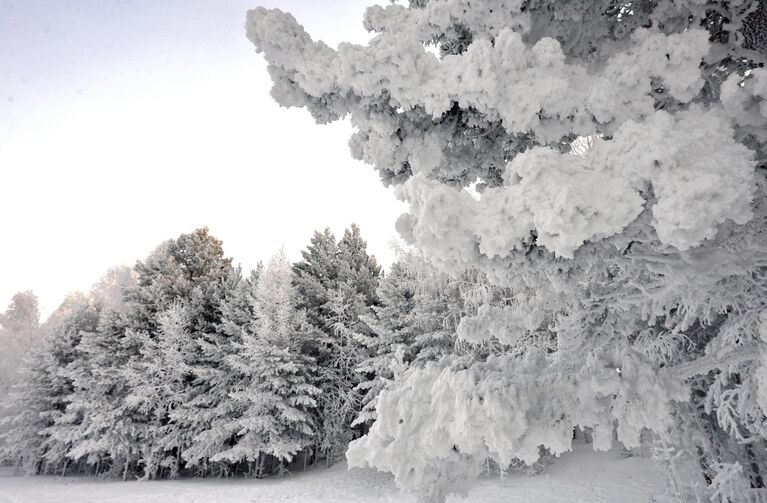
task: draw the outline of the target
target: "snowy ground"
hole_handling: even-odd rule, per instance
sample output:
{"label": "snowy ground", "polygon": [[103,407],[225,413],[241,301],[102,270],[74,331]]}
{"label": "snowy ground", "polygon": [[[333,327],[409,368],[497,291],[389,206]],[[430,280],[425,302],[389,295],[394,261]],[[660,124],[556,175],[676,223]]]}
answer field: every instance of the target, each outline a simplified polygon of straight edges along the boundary
{"label": "snowy ground", "polygon": [[[207,503],[214,502],[237,503],[306,503],[310,502],[327,503],[396,503],[415,502],[414,498],[400,495],[389,475],[372,471],[355,469],[348,471],[340,464],[329,469],[319,468],[280,479],[256,480],[220,480],[200,479],[176,481],[120,482],[71,477],[14,477],[7,468],[0,472],[0,503]],[[562,456],[544,475],[530,477],[522,475],[509,476],[505,480],[487,479],[479,481],[466,500],[455,496],[448,501],[472,503],[565,503],[636,503],[665,502],[662,473],[650,460],[639,458],[622,459],[616,453],[595,453],[587,446],[577,446],[575,453]]]}

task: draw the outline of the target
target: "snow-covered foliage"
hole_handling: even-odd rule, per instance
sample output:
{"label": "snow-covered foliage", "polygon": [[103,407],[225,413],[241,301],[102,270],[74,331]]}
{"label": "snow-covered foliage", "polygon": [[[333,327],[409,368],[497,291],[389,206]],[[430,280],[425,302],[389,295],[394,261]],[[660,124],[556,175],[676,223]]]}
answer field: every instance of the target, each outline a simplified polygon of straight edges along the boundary
{"label": "snow-covered foliage", "polygon": [[306,250],[302,252],[302,260],[294,265],[294,282],[298,291],[298,306],[306,310],[308,324],[311,332],[310,353],[314,356],[317,366],[315,384],[320,390],[317,407],[318,431],[316,448],[331,463],[341,459],[349,441],[360,434],[352,425],[363,404],[363,393],[359,386],[365,375],[360,373],[359,364],[368,357],[369,350],[360,341],[373,335],[372,329],[367,325],[365,317],[371,315],[371,308],[378,304],[376,290],[382,272],[375,259],[369,255],[359,227],[353,224],[337,243],[331,231],[316,232]]}
{"label": "snow-covered foliage", "polygon": [[233,413],[227,418],[221,418],[223,428],[235,438],[232,446],[210,457],[213,462],[225,461],[235,463],[244,461],[257,464],[257,477],[262,475],[267,458],[272,457],[280,462],[291,461],[296,454],[312,444],[314,436],[314,421],[311,413],[316,405],[315,398],[319,391],[312,383],[313,361],[301,353],[306,334],[304,316],[295,306],[295,290],[292,284],[291,265],[281,251],[275,255],[257,279],[253,307],[254,317],[244,326],[240,341],[234,344],[235,350],[228,358],[229,366],[242,378],[229,393],[229,407]]}
{"label": "snow-covered foliage", "polygon": [[95,472],[117,476],[172,477],[185,472],[220,475],[249,469],[249,463],[258,460],[257,473],[292,459],[315,441],[314,421],[316,389],[312,383],[313,359],[303,352],[307,335],[303,312],[297,310],[290,263],[280,254],[265,271],[257,270],[248,279],[224,257],[222,243],[202,229],[165,242],[136,267],[113,269],[87,294],[74,294],[45,322],[41,344],[33,351],[0,424],[0,457],[34,473]]}
{"label": "snow-covered foliage", "polygon": [[[616,235],[637,218],[642,209],[651,205],[660,241],[683,250],[700,244],[728,219],[740,224],[750,219],[755,155],[733,137],[735,132],[725,110],[759,109],[762,72],[750,74],[748,89],[723,93],[723,105],[683,107],[701,93],[706,81],[699,67],[710,50],[709,33],[689,22],[681,33],[664,33],[656,28],[637,28],[626,40],[603,42],[590,57],[576,57],[555,33],[531,32],[531,18],[544,15],[542,7],[520,13],[523,2],[465,3],[457,0],[427,2],[425,8],[372,7],[365,22],[379,34],[366,47],[343,44],[335,51],[311,40],[290,15],[259,8],[249,12],[248,36],[267,57],[275,84],[272,94],[284,105],[305,105],[322,120],[350,114],[359,131],[352,140],[353,153],[375,164],[384,177],[403,181],[402,194],[413,208],[401,229],[429,251],[451,260],[503,257],[531,243],[531,232],[538,236],[535,243],[568,258],[585,242]],[[598,142],[590,159],[566,156],[557,150],[563,137],[595,133],[609,134],[611,139]],[[474,40],[459,53],[437,58],[423,46],[459,27]],[[440,182],[448,181],[466,185],[478,176],[490,185],[478,202]],[[661,92],[676,114],[657,109],[653,92]],[[521,146],[512,140],[521,135],[528,139]]]}
{"label": "snow-covered foliage", "polygon": [[39,336],[39,328],[40,324],[37,297],[30,291],[16,293],[4,314],[0,314],[0,361],[0,400],[1,402],[16,379],[16,375],[24,359]]}
{"label": "snow-covered foliage", "polygon": [[375,408],[378,395],[383,389],[392,385],[408,367],[436,360],[455,351],[456,326],[462,315],[464,306],[461,288],[466,277],[453,277],[439,270],[418,252],[401,253],[379,285],[377,292],[379,303],[371,308],[373,313],[362,318],[371,331],[370,335],[358,337],[359,342],[367,348],[368,356],[356,368],[363,378],[357,388],[365,393],[362,399],[363,409],[354,424],[370,423],[376,416]]}
{"label": "snow-covered foliage", "polygon": [[65,469],[66,465],[61,463],[76,437],[72,435],[77,418],[67,412],[67,407],[74,390],[74,382],[68,371],[69,365],[76,364],[81,357],[78,347],[83,331],[92,330],[98,319],[86,296],[72,293],[46,323],[46,334],[39,346],[34,349],[22,372],[22,377],[11,393],[10,409],[12,413],[1,420],[9,427],[2,435],[4,441],[2,457],[13,460],[28,473],[45,472],[49,473]]}
{"label": "snow-covered foliage", "polygon": [[[681,497],[747,498],[746,492],[764,487],[765,474],[763,390],[759,315],[767,308],[767,184],[765,177],[767,50],[767,4],[761,1],[612,2],[414,0],[408,5],[372,6],[363,21],[374,36],[367,45],[340,44],[336,50],[313,40],[290,14],[258,7],[247,14],[247,35],[269,63],[273,96],[281,105],[306,107],[321,124],[349,116],[356,131],[350,142],[352,155],[373,165],[411,207],[397,222],[400,233],[448,271],[476,269],[505,294],[488,296],[456,326],[459,339],[492,351],[410,369],[379,397],[376,424],[349,452],[350,461],[395,472],[400,485],[427,500],[439,501],[452,491],[464,491],[486,457],[505,464],[513,457],[532,460],[542,444],[555,453],[568,448],[566,437],[576,425],[594,429],[596,446],[609,446],[614,432],[626,446],[636,445],[644,428],[691,460],[694,470],[668,470]],[[590,138],[586,153],[572,148],[577,138]]]}
{"label": "snow-covered foliage", "polygon": [[205,377],[211,384],[210,392],[205,395],[204,405],[196,413],[196,417],[202,419],[200,426],[194,433],[190,444],[182,455],[187,467],[194,467],[204,474],[208,465],[212,465],[208,470],[219,475],[232,472],[229,462],[211,462],[212,458],[232,448],[241,430],[240,419],[247,402],[234,399],[233,395],[251,383],[254,369],[243,372],[234,368],[232,358],[239,354],[244,338],[252,337],[257,283],[263,266],[262,264],[245,279],[239,268],[231,269],[224,286],[225,295],[221,307],[221,320],[217,327],[217,331],[227,344],[205,344],[206,352],[217,355],[220,359],[213,365],[198,368],[197,372]]}
{"label": "snow-covered foliage", "polygon": [[[574,424],[594,428],[594,448],[607,450],[612,446],[614,422],[618,424],[618,434],[626,447],[639,447],[642,428],[664,429],[670,424],[671,399],[683,399],[687,396],[681,384],[666,376],[655,374],[653,367],[627,348],[607,362],[595,351],[587,365],[579,368],[571,362],[554,362],[543,352],[530,351],[521,358],[507,355],[490,357],[484,362],[467,366],[465,360],[443,368],[434,364],[411,370],[390,390],[383,391],[377,403],[378,417],[367,436],[351,444],[347,457],[352,465],[370,465],[394,473],[398,484],[428,499],[441,500],[450,492],[465,493],[482,469],[484,460],[490,459],[505,468],[516,458],[531,465],[538,460],[541,446],[557,456],[571,449]],[[659,425],[658,418],[667,423]]]}
{"label": "snow-covered foliage", "polygon": [[[42,339],[41,334],[37,297],[30,291],[16,293],[5,312],[0,315],[0,417],[9,416],[18,412],[18,404],[8,395],[13,385],[24,379],[22,375],[24,362],[30,355],[32,348]],[[0,420],[0,453],[4,448],[3,433],[7,432],[9,425],[4,423]]]}

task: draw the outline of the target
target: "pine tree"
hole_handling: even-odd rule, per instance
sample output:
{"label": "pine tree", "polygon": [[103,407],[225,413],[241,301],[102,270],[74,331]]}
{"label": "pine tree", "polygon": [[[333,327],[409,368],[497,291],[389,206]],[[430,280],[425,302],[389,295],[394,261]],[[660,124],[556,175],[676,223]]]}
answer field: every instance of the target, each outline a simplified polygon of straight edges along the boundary
{"label": "pine tree", "polygon": [[83,459],[98,473],[108,472],[113,476],[119,476],[126,479],[129,474],[138,470],[148,435],[149,426],[145,415],[129,406],[126,399],[132,392],[129,367],[141,352],[140,339],[128,326],[124,314],[117,310],[105,309],[101,314],[98,326],[94,331],[83,334],[80,345],[86,364],[72,370],[77,389],[74,398],[68,407],[74,411],[79,411],[83,417],[76,441],[67,455],[75,460]]}
{"label": "pine tree", "polygon": [[236,443],[229,449],[211,457],[212,461],[244,462],[255,463],[256,476],[263,476],[271,459],[282,466],[284,462],[290,462],[296,454],[311,445],[314,440],[314,421],[311,412],[316,405],[315,398],[320,391],[312,384],[313,360],[302,352],[306,336],[306,324],[303,313],[296,310],[296,293],[292,281],[291,265],[281,251],[270,262],[258,277],[251,323],[242,330],[240,343],[234,344],[237,351],[228,358],[230,366],[240,374],[240,385],[229,394],[234,403],[233,410],[238,414],[219,427],[224,431],[237,434]]}
{"label": "pine tree", "polygon": [[[73,409],[70,405],[78,398],[79,388],[74,369],[91,366],[81,347],[83,337],[97,329],[99,318],[99,310],[90,295],[80,295],[74,300],[79,304],[74,307],[72,314],[67,317],[60,326],[52,330],[48,336],[53,338],[48,347],[53,358],[49,378],[56,382],[58,389],[54,392],[58,397],[55,408],[47,417],[48,427],[40,432],[46,439],[43,445],[46,452],[43,457],[46,465],[53,466],[60,466],[62,471],[66,471],[72,460],[68,454],[79,439],[79,428],[84,418],[79,410]],[[73,471],[78,471],[75,466]]]}
{"label": "pine tree", "polygon": [[73,441],[71,434],[72,428],[81,418],[68,414],[67,407],[74,393],[74,384],[67,367],[83,358],[78,348],[83,332],[95,329],[98,317],[87,296],[80,294],[71,294],[43,328],[45,334],[41,345],[35,349],[27,363],[20,382],[12,394],[10,406],[12,414],[2,420],[9,429],[3,434],[4,446],[4,457],[14,462],[28,473],[53,473],[66,470],[69,460],[67,454]]}
{"label": "pine tree", "polygon": [[191,371],[189,364],[194,342],[189,332],[190,315],[185,305],[178,301],[157,315],[158,333],[153,337],[144,331],[135,334],[140,342],[141,358],[134,359],[127,367],[127,382],[131,392],[126,398],[126,406],[147,416],[146,436],[141,447],[145,477],[155,477],[162,468],[169,469],[169,477],[174,478],[179,472],[181,450],[179,446],[187,446],[186,436],[188,432],[173,422],[169,416],[181,406],[186,394]]}
{"label": "pine tree", "polygon": [[[80,390],[70,406],[84,417],[78,429],[79,437],[68,454],[72,459],[84,459],[99,470],[108,468],[115,474],[141,473],[144,477],[173,476],[179,473],[185,450],[190,446],[195,435],[209,428],[209,404],[221,399],[215,378],[223,372],[220,368],[229,349],[227,336],[219,330],[222,304],[234,274],[230,259],[224,258],[221,242],[210,235],[205,228],[163,243],[144,261],[136,264],[135,273],[116,273],[101,285],[100,303],[103,307],[98,327],[83,336],[80,347],[88,364],[71,370]],[[117,285],[121,275],[125,284]],[[120,300],[111,299],[119,292]]]}
{"label": "pine tree", "polygon": [[[182,453],[187,466],[212,471],[209,460],[230,449],[236,443],[237,435],[241,428],[237,420],[245,411],[243,403],[234,399],[229,395],[241,391],[245,377],[239,370],[231,366],[230,359],[235,357],[242,346],[243,334],[250,329],[254,319],[255,293],[259,275],[263,268],[261,264],[247,278],[243,278],[239,268],[233,269],[226,288],[226,295],[221,307],[221,322],[218,329],[229,341],[225,347],[208,347],[209,352],[219,354],[222,359],[220,363],[207,368],[207,381],[212,384],[209,396],[211,400],[206,408],[202,408],[197,412],[203,426],[195,435],[190,446]],[[236,463],[232,464],[225,460],[217,462],[219,476],[237,468]]]}
{"label": "pine tree", "polygon": [[[153,402],[145,401],[146,395],[132,392],[125,398],[127,407],[140,415],[140,421],[148,436],[142,443],[146,452],[141,462],[145,477],[154,477],[163,469],[168,468],[168,475],[175,476],[178,472],[178,464],[195,435],[209,428],[204,412],[216,398],[215,383],[207,369],[221,365],[228,351],[229,339],[218,330],[221,323],[221,309],[232,272],[231,259],[224,257],[222,243],[203,228],[164,243],[143,262],[136,264],[137,287],[128,291],[127,337],[134,340],[138,353],[133,355],[125,368],[139,380],[144,372],[156,372],[163,368],[163,358],[175,350],[174,358],[181,358],[183,365],[172,393],[166,393],[166,399]],[[184,312],[184,328],[177,322],[168,322],[167,316],[173,307],[180,316],[179,304]]]}
{"label": "pine tree", "polygon": [[327,227],[323,232],[315,232],[307,249],[301,252],[303,259],[293,266],[294,282],[297,292],[297,306],[306,312],[307,322],[318,332],[323,332],[331,312],[329,304],[332,292],[337,289],[338,267],[338,246],[335,237]]}
{"label": "pine tree", "polygon": [[34,474],[43,471],[42,457],[45,452],[42,445],[45,438],[39,432],[50,425],[41,418],[51,408],[51,391],[48,387],[50,358],[41,346],[29,355],[21,372],[20,379],[7,399],[6,408],[0,422],[0,458],[4,463],[15,464],[17,469],[29,474]]}
{"label": "pine tree", "polygon": [[128,341],[124,317],[127,307],[124,297],[126,291],[135,287],[136,279],[132,268],[120,267],[109,270],[93,288],[91,294],[91,303],[98,314],[98,320],[95,327],[82,333],[78,348],[81,357],[68,366],[67,374],[74,384],[74,391],[67,406],[67,416],[80,419],[71,424],[71,447],[66,456],[78,463],[83,463],[96,473],[111,471],[114,475],[126,476],[128,467],[136,463],[140,456],[140,448],[137,429],[123,428],[125,411],[124,399],[129,389],[125,368],[130,357],[136,350]]}
{"label": "pine tree", "polygon": [[377,295],[376,291],[381,274],[381,269],[374,256],[367,254],[367,245],[362,237],[359,226],[352,224],[350,228],[345,230],[344,235],[338,244],[338,286],[343,296],[353,303],[351,307],[357,312],[365,312],[367,307],[377,304]]}
{"label": "pine tree", "polygon": [[14,383],[16,372],[33,345],[39,334],[39,314],[37,297],[30,291],[24,291],[14,295],[5,313],[0,314],[0,346],[2,350],[0,354],[0,402]]}
{"label": "pine tree", "polygon": [[374,335],[363,318],[372,314],[371,307],[379,301],[375,292],[382,271],[374,258],[368,254],[358,226],[352,224],[338,244],[336,289],[330,291],[329,312],[325,322],[327,338],[319,374],[321,392],[318,410],[322,422],[319,447],[326,454],[329,464],[340,459],[348,444],[357,434],[351,425],[361,410],[363,394],[358,388],[361,378],[358,369],[360,364],[368,355],[363,340]]}

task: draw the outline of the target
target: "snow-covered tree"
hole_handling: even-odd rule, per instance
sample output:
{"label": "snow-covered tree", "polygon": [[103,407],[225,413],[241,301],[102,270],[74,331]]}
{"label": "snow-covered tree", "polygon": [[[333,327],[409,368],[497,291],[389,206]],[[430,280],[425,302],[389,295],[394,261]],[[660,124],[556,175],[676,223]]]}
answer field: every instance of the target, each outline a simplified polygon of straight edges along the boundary
{"label": "snow-covered tree", "polygon": [[217,331],[227,337],[227,344],[223,347],[208,347],[209,351],[218,353],[224,358],[221,362],[197,371],[206,374],[206,379],[211,385],[207,406],[196,412],[202,426],[195,432],[190,446],[184,451],[183,456],[187,466],[193,467],[213,473],[224,474],[237,467],[236,463],[223,462],[211,463],[210,459],[230,449],[236,442],[237,434],[241,429],[238,421],[244,410],[243,403],[232,398],[230,394],[241,390],[248,378],[230,364],[242,347],[243,335],[251,328],[255,318],[255,292],[262,265],[258,266],[247,278],[243,278],[240,268],[233,269],[225,289],[225,296],[221,305],[221,321]]}
{"label": "snow-covered tree", "polygon": [[0,401],[7,394],[8,390],[13,383],[19,367],[30,350],[38,335],[40,322],[37,297],[30,291],[24,291],[14,295],[5,313],[0,314],[0,360]]}
{"label": "snow-covered tree", "polygon": [[329,303],[331,294],[337,287],[338,267],[338,252],[336,238],[327,227],[323,232],[316,231],[312,237],[306,249],[301,252],[302,260],[293,265],[294,281],[297,292],[297,306],[306,312],[307,322],[319,332],[323,330],[331,312]]}
{"label": "snow-covered tree", "polygon": [[369,255],[367,251],[367,244],[362,237],[360,227],[353,223],[350,228],[345,230],[342,238],[338,244],[338,287],[344,297],[348,298],[349,302],[353,302],[355,311],[362,312],[368,306],[376,304],[377,300],[376,290],[381,276],[381,269],[374,256]]}
{"label": "snow-covered tree", "polygon": [[126,398],[126,406],[148,416],[146,435],[141,446],[145,477],[155,477],[162,467],[170,470],[169,476],[173,478],[178,474],[183,446],[189,446],[188,431],[170,419],[170,415],[175,413],[187,396],[191,369],[189,364],[193,350],[194,340],[189,332],[190,315],[185,305],[178,301],[156,316],[160,330],[155,334],[140,332],[135,335],[139,339],[142,358],[135,359],[125,370],[130,392]]}
{"label": "snow-covered tree", "polygon": [[[108,414],[111,408],[110,398],[114,391],[105,377],[120,371],[112,356],[119,346],[119,338],[107,336],[106,321],[111,315],[122,310],[122,289],[134,284],[130,268],[117,268],[108,272],[89,294],[71,294],[41,328],[43,341],[26,364],[24,378],[15,391],[16,408],[20,413],[10,415],[7,421],[14,425],[11,435],[12,457],[29,471],[77,470],[88,466],[97,471],[110,469],[110,459],[115,459],[114,450],[107,449],[111,435],[121,439],[125,432],[114,433],[116,424]],[[112,379],[112,383],[121,381],[121,376]]]}
{"label": "snow-covered tree", "polygon": [[[146,260],[136,264],[137,286],[125,293],[128,304],[126,338],[133,341],[137,351],[126,364],[126,377],[132,386],[124,401],[128,410],[138,414],[142,427],[146,429],[146,437],[141,442],[144,453],[140,461],[145,477],[153,477],[168,468],[168,475],[174,476],[185,451],[196,434],[208,428],[206,412],[218,396],[216,376],[208,370],[221,365],[228,353],[229,337],[219,329],[222,319],[221,309],[232,272],[231,259],[225,258],[222,243],[204,228],[168,241],[156,249]],[[153,393],[143,389],[156,383]],[[169,370],[169,358],[174,362]]]}
{"label": "snow-covered tree", "polygon": [[131,333],[121,312],[117,310],[103,309],[100,314],[99,323],[95,330],[83,334],[79,344],[79,351],[83,354],[81,364],[70,365],[69,373],[74,380],[76,388],[68,407],[71,414],[80,414],[82,418],[73,444],[67,456],[77,461],[83,461],[98,473],[108,472],[114,476],[120,476],[124,479],[138,467],[147,433],[147,424],[143,415],[128,406],[125,399],[132,392],[128,369],[129,362],[139,354],[138,338]]}
{"label": "snow-covered tree", "polygon": [[136,278],[133,268],[123,266],[110,269],[93,287],[89,296],[89,303],[97,318],[94,325],[82,332],[77,348],[79,357],[67,366],[65,373],[73,383],[73,392],[67,399],[65,421],[60,426],[66,426],[70,449],[65,455],[79,466],[99,474],[110,472],[114,475],[127,476],[127,471],[139,457],[138,430],[123,428],[124,405],[122,399],[127,395],[128,386],[125,365],[135,350],[125,337],[126,331],[124,315],[127,311],[124,293],[135,286]]}
{"label": "snow-covered tree", "polygon": [[[21,379],[21,370],[26,359],[30,357],[30,352],[34,344],[41,339],[39,327],[39,313],[37,297],[30,291],[24,291],[14,295],[5,313],[0,314],[0,417],[16,415],[19,411],[13,408],[9,395],[12,386]],[[5,432],[8,425],[0,425],[0,436]],[[0,438],[0,451],[3,450],[3,440]]]}
{"label": "snow-covered tree", "polygon": [[94,329],[98,319],[97,312],[92,308],[87,295],[71,293],[42,329],[45,334],[42,341],[33,351],[26,363],[20,380],[11,393],[10,414],[1,421],[8,427],[3,436],[3,457],[12,461],[29,473],[54,473],[65,471],[70,461],[66,456],[74,440],[71,435],[72,427],[80,419],[70,415],[66,408],[74,393],[74,383],[68,371],[68,366],[83,357],[78,346],[83,333]]}
{"label": "snow-covered tree", "polygon": [[361,340],[373,334],[361,317],[371,314],[370,307],[377,302],[376,289],[381,273],[374,257],[369,255],[359,227],[353,223],[338,243],[328,229],[321,233],[316,232],[308,248],[302,253],[303,260],[294,265],[294,280],[298,294],[298,306],[306,311],[311,332],[310,349],[317,362],[316,386],[321,390],[316,411],[318,419],[317,447],[331,464],[339,459],[350,441],[356,434],[351,425],[361,408],[363,395],[358,388],[360,381],[358,366],[367,356],[367,351]]}
{"label": "snow-covered tree", "polygon": [[330,464],[341,458],[349,442],[359,434],[351,428],[363,405],[363,397],[359,385],[364,375],[360,374],[360,365],[370,354],[362,341],[375,335],[363,318],[372,315],[372,307],[378,303],[376,291],[381,274],[381,270],[373,256],[368,255],[366,242],[362,239],[359,227],[354,224],[346,230],[338,245],[338,273],[336,290],[332,292],[329,304],[331,311],[327,324],[331,331],[325,364],[320,368],[321,390],[318,410],[321,418],[320,449],[325,453]]}
{"label": "snow-covered tree", "polygon": [[227,335],[219,330],[222,319],[222,305],[236,274],[229,259],[224,258],[222,244],[204,228],[163,243],[144,261],[136,263],[135,271],[115,270],[103,280],[94,291],[94,300],[101,309],[100,320],[96,329],[83,334],[79,349],[84,355],[82,365],[73,365],[70,371],[78,387],[69,408],[82,414],[77,440],[67,455],[72,459],[83,460],[98,471],[109,470],[124,477],[131,473],[139,473],[146,477],[175,476],[183,465],[185,449],[190,446],[195,435],[208,428],[211,417],[209,410],[222,396],[218,379],[225,371],[222,366],[230,348]]}
{"label": "snow-covered tree", "polygon": [[239,375],[239,381],[229,393],[231,416],[223,419],[215,426],[219,437],[235,436],[230,447],[212,456],[210,461],[236,463],[245,462],[254,464],[255,476],[262,476],[272,460],[280,467],[314,442],[315,429],[312,411],[316,405],[316,397],[319,391],[313,384],[313,359],[303,353],[307,328],[303,312],[296,309],[296,292],[292,282],[292,266],[282,251],[275,255],[258,276],[254,295],[245,297],[253,302],[253,318],[248,320],[247,315],[239,318],[242,323],[239,342],[234,343],[236,351],[227,358],[228,365]]}
{"label": "snow-covered tree", "polygon": [[[130,316],[137,307],[129,299],[137,293],[139,275],[132,268],[118,268],[110,271],[94,287],[92,293],[93,302],[100,311],[98,325],[95,330],[83,333],[78,348],[83,355],[81,362],[69,365],[69,373],[75,382],[75,393],[68,407],[70,414],[78,413],[82,416],[73,446],[67,455],[74,460],[83,461],[97,473],[106,473],[124,478],[138,471],[144,459],[152,460],[145,454],[153,445],[152,424],[148,419],[147,411],[140,408],[145,402],[136,403],[134,389],[138,381],[135,374],[145,353],[143,334],[130,326]],[[147,381],[154,377],[147,374]]]}
{"label": "snow-covered tree", "polygon": [[[767,73],[767,4],[761,0],[726,1],[567,2],[514,0],[412,0],[408,5],[373,6],[366,11],[365,26],[375,34],[367,45],[342,44],[335,50],[311,39],[290,14],[259,8],[248,12],[247,35],[268,60],[274,98],[283,105],[306,107],[320,123],[349,116],[356,131],[350,143],[353,155],[371,164],[411,207],[398,221],[399,232],[441,266],[455,271],[476,268],[497,286],[512,292],[507,301],[481,306],[459,324],[459,338],[475,344],[501,343],[500,353],[468,364],[445,361],[407,372],[401,386],[381,394],[376,425],[349,452],[350,461],[393,471],[399,484],[427,499],[440,500],[451,491],[465,489],[486,457],[504,465],[513,457],[534,461],[542,444],[556,454],[568,450],[574,425],[594,428],[596,447],[610,447],[614,433],[627,446],[637,445],[644,429],[680,449],[699,470],[700,481],[682,481],[671,465],[679,491],[697,492],[699,497],[733,498],[733,488],[764,487],[764,436],[765,412],[756,398],[761,393],[759,317],[767,304],[767,206],[765,172]],[[704,425],[696,437],[688,435],[693,424]],[[749,484],[731,483],[741,473]]]}

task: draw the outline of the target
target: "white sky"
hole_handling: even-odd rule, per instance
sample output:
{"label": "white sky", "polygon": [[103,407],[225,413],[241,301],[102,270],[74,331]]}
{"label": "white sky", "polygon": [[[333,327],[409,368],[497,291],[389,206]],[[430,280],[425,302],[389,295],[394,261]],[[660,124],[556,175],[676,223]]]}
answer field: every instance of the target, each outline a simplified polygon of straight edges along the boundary
{"label": "white sky", "polygon": [[258,4],[290,11],[312,35],[334,46],[342,40],[364,42],[368,37],[360,22],[368,0],[261,0],[257,3],[237,0],[81,0],[73,3],[56,0],[0,0],[0,311],[4,310],[15,291],[31,289],[39,296],[44,316],[50,313],[70,290],[87,290],[110,267],[143,258],[162,241],[205,225],[224,242],[226,254],[249,269],[282,246],[296,260],[315,230],[329,226],[338,236],[354,221],[360,225],[370,250],[387,266],[394,257],[388,243],[395,238],[394,220],[406,207],[380,184],[374,168],[352,160],[346,144],[352,128],[345,122],[319,127],[304,110],[279,108],[269,97],[270,82],[263,61],[244,36],[244,12]]}

